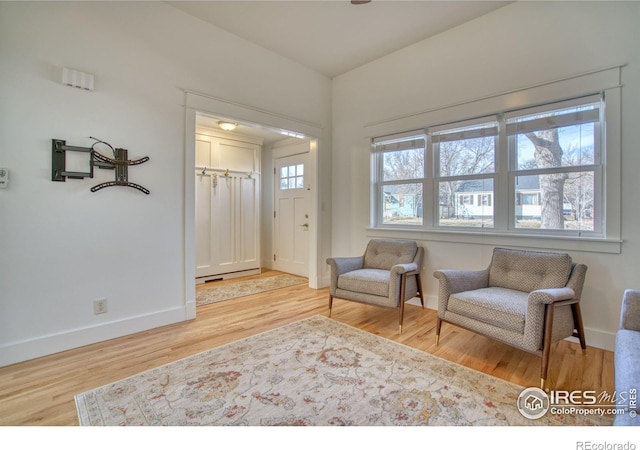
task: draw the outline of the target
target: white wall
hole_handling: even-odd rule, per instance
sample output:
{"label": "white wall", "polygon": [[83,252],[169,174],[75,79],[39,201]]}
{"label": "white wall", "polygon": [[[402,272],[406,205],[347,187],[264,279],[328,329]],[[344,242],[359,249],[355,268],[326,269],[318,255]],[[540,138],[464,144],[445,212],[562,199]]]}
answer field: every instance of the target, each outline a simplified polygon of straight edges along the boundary
{"label": "white wall", "polygon": [[[185,302],[194,281],[185,279],[185,235],[184,225],[185,133],[184,88],[319,125],[330,131],[330,79],[189,16],[162,2],[42,2],[1,2],[0,13],[0,166],[10,169],[11,185],[0,193],[0,366],[188,318]],[[131,158],[150,156],[150,162],[129,169],[129,179],[151,190],[149,197],[130,188],[116,187],[90,193],[90,186],[113,179],[113,171],[97,170],[94,179],[51,182],[51,138],[64,139],[70,145],[89,146],[93,135],[128,150]],[[64,66],[95,74],[95,91],[89,92],[60,85],[57,73]],[[93,315],[93,299],[108,298],[108,314]],[[329,164],[329,144],[324,141],[323,165]]]}
{"label": "white wall", "polygon": [[[622,293],[625,288],[639,288],[640,238],[638,231],[640,216],[634,197],[640,188],[636,174],[640,168],[640,127],[640,54],[637,47],[640,40],[640,3],[629,2],[517,2],[452,30],[399,51],[334,79],[333,88],[333,150],[332,159],[333,195],[332,248],[335,255],[360,254],[370,237],[381,233],[368,230],[370,213],[369,199],[370,183],[369,124],[418,113],[503,92],[527,87],[626,62],[622,72],[622,200],[623,208],[621,253],[615,254],[572,251],[573,259],[589,265],[582,306],[588,344],[611,349],[617,327]],[[489,263],[493,244],[440,242],[432,235],[424,233],[418,237],[427,250],[423,281],[430,305],[434,306],[437,298],[437,282],[431,275],[438,268],[484,268]],[[411,130],[416,126],[409,117],[392,122],[396,132]],[[514,239],[506,243],[513,246],[532,245]],[[386,233],[399,238],[403,233]]]}

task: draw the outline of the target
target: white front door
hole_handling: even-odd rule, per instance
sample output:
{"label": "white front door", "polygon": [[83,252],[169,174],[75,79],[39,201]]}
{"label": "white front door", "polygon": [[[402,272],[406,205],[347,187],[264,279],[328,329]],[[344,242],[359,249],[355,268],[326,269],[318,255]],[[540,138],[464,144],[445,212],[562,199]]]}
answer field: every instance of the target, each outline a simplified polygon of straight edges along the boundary
{"label": "white front door", "polygon": [[310,212],[309,203],[310,181],[308,170],[308,153],[294,155],[275,159],[275,183],[274,190],[275,194],[274,243],[274,269],[302,276],[308,277],[309,242]]}

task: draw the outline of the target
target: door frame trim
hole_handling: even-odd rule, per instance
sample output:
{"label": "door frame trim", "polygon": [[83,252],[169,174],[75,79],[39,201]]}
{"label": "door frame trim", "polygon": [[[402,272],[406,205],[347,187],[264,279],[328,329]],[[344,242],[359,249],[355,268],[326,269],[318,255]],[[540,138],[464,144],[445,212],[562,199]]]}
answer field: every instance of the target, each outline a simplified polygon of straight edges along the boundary
{"label": "door frame trim", "polygon": [[194,319],[196,315],[195,284],[195,187],[195,152],[196,114],[200,112],[216,116],[223,116],[231,120],[303,134],[311,140],[309,156],[310,171],[312,176],[311,183],[311,198],[312,224],[310,232],[309,273],[309,286],[315,289],[319,287],[322,276],[317,258],[321,255],[320,228],[321,224],[319,207],[320,203],[318,183],[319,151],[323,144],[324,130],[322,126],[281,115],[277,113],[184,89],[184,121],[185,125],[183,171],[184,180],[183,189],[183,227],[182,231],[184,254],[182,263],[184,276],[183,285],[186,306],[185,310],[186,320]]}

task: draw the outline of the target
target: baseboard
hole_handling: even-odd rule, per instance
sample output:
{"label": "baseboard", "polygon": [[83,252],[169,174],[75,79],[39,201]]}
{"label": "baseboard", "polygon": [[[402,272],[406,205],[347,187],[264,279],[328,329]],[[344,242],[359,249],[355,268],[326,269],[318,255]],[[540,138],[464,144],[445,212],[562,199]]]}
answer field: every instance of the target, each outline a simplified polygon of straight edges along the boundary
{"label": "baseboard", "polygon": [[249,269],[241,271],[225,273],[207,276],[199,277],[196,278],[196,285],[203,284],[208,282],[225,280],[261,274],[261,268],[256,268],[254,269]]}
{"label": "baseboard", "polygon": [[[594,347],[610,351],[614,351],[616,333],[609,332],[601,330],[585,327],[585,336],[586,342],[588,347]],[[569,338],[568,340],[579,342],[576,338]]]}
{"label": "baseboard", "polygon": [[318,285],[318,289],[328,287],[330,286],[330,274],[323,274],[320,279],[320,285]]}
{"label": "baseboard", "polygon": [[[432,309],[437,311],[438,307],[438,298],[435,296],[430,296],[426,295],[424,296],[425,308],[427,308]],[[410,304],[417,306],[421,306],[420,299],[416,297],[405,303]]]}
{"label": "baseboard", "polygon": [[[615,336],[616,332],[610,332],[587,327],[585,325],[585,335],[587,346],[594,347],[606,350],[612,351],[614,350]],[[437,296],[425,296],[425,307],[437,311],[438,307],[438,300]],[[409,304],[420,306],[420,302],[419,298],[414,298],[407,302]],[[567,338],[567,340],[574,342],[578,342],[577,338]]]}
{"label": "baseboard", "polygon": [[174,308],[149,314],[100,324],[95,326],[67,331],[18,342],[7,344],[0,347],[0,367],[9,365],[103,341],[187,320],[190,316],[188,309],[185,305],[184,307]]}

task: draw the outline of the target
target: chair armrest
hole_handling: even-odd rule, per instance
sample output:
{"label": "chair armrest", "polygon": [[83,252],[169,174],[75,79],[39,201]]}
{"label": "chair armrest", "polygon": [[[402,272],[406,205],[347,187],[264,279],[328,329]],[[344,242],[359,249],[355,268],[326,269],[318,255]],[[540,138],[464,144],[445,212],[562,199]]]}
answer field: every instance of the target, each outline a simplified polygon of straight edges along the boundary
{"label": "chair armrest", "polygon": [[359,256],[357,257],[334,257],[326,259],[326,263],[330,265],[332,270],[335,270],[335,274],[339,275],[355,270],[362,269],[364,261],[364,256]]}
{"label": "chair armrest", "polygon": [[408,263],[406,264],[397,264],[391,267],[390,271],[394,274],[402,274],[412,272],[414,272],[418,270],[418,265],[415,263]]}
{"label": "chair armrest", "polygon": [[438,279],[441,285],[440,293],[444,287],[448,293],[447,297],[452,294],[472,290],[484,288],[488,287],[489,273],[489,269],[479,271],[457,270],[439,270],[434,272],[433,276]]}
{"label": "chair armrest", "polygon": [[624,329],[640,331],[640,291],[638,290],[627,289],[624,293],[622,303],[620,322],[620,329]]}
{"label": "chair armrest", "polygon": [[571,288],[565,287],[561,288],[541,289],[533,291],[529,294],[528,301],[528,305],[550,304],[556,302],[575,298],[575,291]]}
{"label": "chair armrest", "polygon": [[364,263],[364,254],[363,256],[353,257],[335,257],[329,258],[325,261],[330,267],[330,291],[331,295],[335,295],[338,282],[338,277],[343,274],[351,271],[361,269]]}

